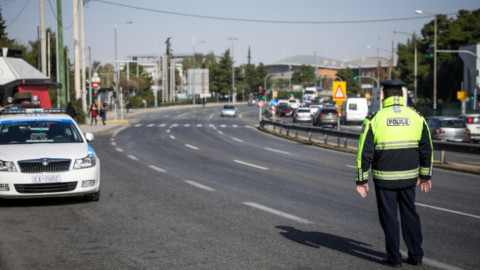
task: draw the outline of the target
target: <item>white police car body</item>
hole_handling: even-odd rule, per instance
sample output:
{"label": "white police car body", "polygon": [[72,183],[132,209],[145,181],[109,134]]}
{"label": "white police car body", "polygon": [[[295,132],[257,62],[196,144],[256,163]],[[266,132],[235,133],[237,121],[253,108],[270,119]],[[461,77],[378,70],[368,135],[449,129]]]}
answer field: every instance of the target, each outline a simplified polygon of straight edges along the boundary
{"label": "white police car body", "polygon": [[[85,196],[86,201],[98,201],[100,194],[100,161],[88,142],[94,139],[93,134],[88,133],[84,135],[74,120],[68,115],[61,113],[46,113],[48,109],[37,109],[4,110],[0,114],[0,199],[77,196]],[[47,112],[55,111],[54,108]]]}

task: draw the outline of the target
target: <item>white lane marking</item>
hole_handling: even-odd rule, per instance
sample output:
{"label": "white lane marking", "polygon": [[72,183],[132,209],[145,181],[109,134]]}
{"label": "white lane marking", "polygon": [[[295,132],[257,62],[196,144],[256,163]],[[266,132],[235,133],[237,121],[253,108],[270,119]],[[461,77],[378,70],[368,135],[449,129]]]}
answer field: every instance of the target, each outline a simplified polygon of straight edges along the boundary
{"label": "white lane marking", "polygon": [[193,181],[187,180],[185,182],[193,186],[209,191],[215,191],[215,189],[209,187],[198,183]]}
{"label": "white lane marking", "polygon": [[222,131],[218,130],[217,132],[222,135],[224,134]]}
{"label": "white lane marking", "polygon": [[110,140],[113,141],[116,139],[112,137],[111,136]]}
{"label": "white lane marking", "polygon": [[124,150],[120,148],[116,148],[117,151],[119,152],[123,152]]}
{"label": "white lane marking", "polygon": [[244,141],[240,139],[235,137],[231,137],[233,138],[231,139],[239,142],[243,142]]}
{"label": "white lane marking", "polygon": [[161,172],[167,172],[165,170],[153,165],[148,165],[148,167],[156,171]]}
{"label": "white lane marking", "polygon": [[211,119],[217,114],[213,113],[207,118]]}
{"label": "white lane marking", "polygon": [[222,128],[226,128],[226,125],[225,124],[221,124],[220,127]]}
{"label": "white lane marking", "polygon": [[204,125],[202,124],[197,124],[196,127],[202,127]]}
{"label": "white lane marking", "polygon": [[143,125],[141,124],[138,124],[134,125],[134,127],[139,127]]}
{"label": "white lane marking", "polygon": [[159,127],[165,127],[166,125],[166,123],[162,123],[164,124],[160,124]]}
{"label": "white lane marking", "polygon": [[234,160],[234,162],[248,166],[264,170],[269,170],[268,168],[260,166],[253,164],[238,160]]}
{"label": "white lane marking", "polygon": [[179,125],[177,124],[172,124],[169,128],[177,127]]}
{"label": "white lane marking", "polygon": [[234,124],[231,126],[234,128],[238,128],[238,125]]}
{"label": "white lane marking", "polygon": [[291,155],[291,153],[289,152],[279,150],[270,148],[269,147],[265,147],[264,149],[270,151],[272,151],[278,153],[289,155]]}
{"label": "white lane marking", "polygon": [[292,220],[302,223],[307,224],[312,224],[314,223],[310,221],[293,215],[283,212],[264,206],[253,202],[243,202],[243,204],[257,209],[262,210],[275,215],[286,218]]}
{"label": "white lane marking", "polygon": [[214,128],[215,128],[214,124],[209,124],[209,127]]}
{"label": "white lane marking", "polygon": [[198,148],[194,146],[187,144],[185,144],[185,146],[195,150],[198,150]]}
{"label": "white lane marking", "polygon": [[156,125],[154,124],[151,124],[147,125],[147,127],[152,127]]}
{"label": "white lane marking", "polygon": [[434,209],[436,210],[443,211],[456,214],[467,216],[475,218],[480,219],[480,216],[466,213],[458,211],[446,209],[446,208],[437,207],[425,204],[417,203],[414,204],[416,205],[428,208]]}
{"label": "white lane marking", "polygon": [[127,155],[130,159],[137,160],[138,160],[138,158],[132,155]]}
{"label": "white lane marking", "polygon": [[171,135],[168,136],[173,140],[177,139],[174,137],[176,136]]}
{"label": "white lane marking", "polygon": [[184,127],[190,127],[192,125],[190,124],[185,124]]}
{"label": "white lane marking", "polygon": [[350,168],[355,168],[356,170],[356,166],[354,165],[345,165]]}
{"label": "white lane marking", "polygon": [[116,143],[115,142],[111,142],[112,147],[113,146],[116,146]]}

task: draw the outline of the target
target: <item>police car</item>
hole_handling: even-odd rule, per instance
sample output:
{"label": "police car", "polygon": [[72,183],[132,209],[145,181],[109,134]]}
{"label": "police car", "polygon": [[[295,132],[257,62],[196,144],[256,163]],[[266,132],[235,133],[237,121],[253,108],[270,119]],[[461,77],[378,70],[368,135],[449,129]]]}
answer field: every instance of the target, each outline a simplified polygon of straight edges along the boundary
{"label": "police car", "polygon": [[98,201],[100,197],[100,161],[92,147],[87,143],[95,139],[92,133],[82,134],[79,127],[73,119],[65,113],[64,109],[49,109],[34,108],[30,109],[5,109],[0,112],[0,199],[77,196],[83,196],[86,201]]}

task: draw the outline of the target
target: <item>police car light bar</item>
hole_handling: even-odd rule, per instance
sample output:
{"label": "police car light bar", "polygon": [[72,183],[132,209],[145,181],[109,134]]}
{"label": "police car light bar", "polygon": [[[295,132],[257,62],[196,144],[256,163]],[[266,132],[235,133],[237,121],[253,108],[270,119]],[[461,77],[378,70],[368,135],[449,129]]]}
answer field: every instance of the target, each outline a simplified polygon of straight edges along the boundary
{"label": "police car light bar", "polygon": [[52,114],[57,113],[66,113],[66,109],[62,108],[51,108],[47,109],[41,108],[18,108],[14,109],[4,109],[0,111],[0,114],[31,114],[48,113]]}

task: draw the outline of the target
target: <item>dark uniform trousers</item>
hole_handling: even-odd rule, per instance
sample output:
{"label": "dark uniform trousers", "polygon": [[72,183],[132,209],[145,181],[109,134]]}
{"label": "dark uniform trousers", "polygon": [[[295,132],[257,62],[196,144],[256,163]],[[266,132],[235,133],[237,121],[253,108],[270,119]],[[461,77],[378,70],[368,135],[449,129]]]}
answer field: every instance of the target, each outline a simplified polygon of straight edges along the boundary
{"label": "dark uniform trousers", "polygon": [[397,215],[398,210],[400,214],[402,233],[405,243],[408,249],[408,256],[415,261],[421,261],[423,257],[423,251],[421,247],[422,239],[421,226],[419,216],[416,211],[415,202],[415,186],[402,189],[384,189],[375,185],[375,189],[379,216],[380,222],[385,234],[385,238],[387,254],[387,261],[395,263],[402,263],[402,257],[399,251],[400,241],[400,226]]}

